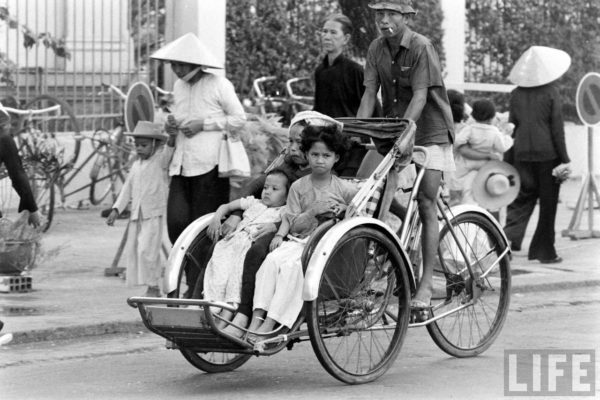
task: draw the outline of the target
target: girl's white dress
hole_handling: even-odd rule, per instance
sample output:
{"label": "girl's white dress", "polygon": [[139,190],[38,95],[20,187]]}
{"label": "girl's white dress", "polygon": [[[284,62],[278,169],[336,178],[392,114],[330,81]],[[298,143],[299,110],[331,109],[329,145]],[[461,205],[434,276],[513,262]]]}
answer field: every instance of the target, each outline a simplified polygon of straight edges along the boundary
{"label": "girl's white dress", "polygon": [[253,304],[254,309],[261,309],[267,311],[267,316],[284,326],[291,327],[297,318],[303,306],[302,292],[304,281],[301,258],[308,236],[312,232],[303,232],[302,238],[298,238],[293,222],[296,217],[310,209],[313,204],[318,201],[334,201],[340,204],[348,205],[358,190],[357,186],[333,175],[329,186],[324,188],[315,188],[311,182],[311,176],[307,175],[295,181],[291,186],[287,200],[287,212],[284,218],[289,218],[292,223],[288,239],[266,257],[256,275],[256,283]]}
{"label": "girl's white dress", "polygon": [[255,238],[258,229],[268,223],[276,223],[281,221],[281,215],[285,207],[268,207],[252,196],[240,199],[241,207],[244,211],[242,220],[233,232],[216,243],[212,257],[207,266],[204,279],[204,299],[212,301],[222,301],[230,303],[241,303],[241,283],[245,257]]}

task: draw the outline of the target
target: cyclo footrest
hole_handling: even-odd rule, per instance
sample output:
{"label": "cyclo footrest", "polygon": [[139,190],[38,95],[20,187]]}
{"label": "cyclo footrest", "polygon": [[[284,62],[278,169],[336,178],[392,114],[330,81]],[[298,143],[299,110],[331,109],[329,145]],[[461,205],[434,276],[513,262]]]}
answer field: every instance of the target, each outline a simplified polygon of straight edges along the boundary
{"label": "cyclo footrest", "polygon": [[138,308],[144,324],[149,330],[171,341],[181,348],[200,351],[237,352],[251,351],[250,346],[244,346],[218,333],[214,326],[214,320],[209,322],[206,317],[205,307],[220,306],[200,300],[134,297],[127,300],[130,305]]}

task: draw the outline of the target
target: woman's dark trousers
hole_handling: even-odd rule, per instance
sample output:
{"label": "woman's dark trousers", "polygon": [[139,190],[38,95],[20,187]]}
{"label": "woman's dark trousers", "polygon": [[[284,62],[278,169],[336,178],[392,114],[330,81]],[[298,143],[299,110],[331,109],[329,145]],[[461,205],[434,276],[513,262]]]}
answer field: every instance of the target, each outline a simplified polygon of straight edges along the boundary
{"label": "woman's dark trousers", "polygon": [[538,200],[540,205],[537,226],[530,245],[528,255],[528,259],[551,260],[557,257],[554,245],[555,241],[555,222],[560,185],[552,174],[552,169],[559,164],[559,160],[539,162],[527,162],[517,161],[513,164],[519,173],[521,180],[521,187],[518,195],[514,202],[509,205],[507,211],[507,221],[504,230],[514,250],[520,249],[528,223]]}
{"label": "woman's dark trousers", "polygon": [[[216,167],[206,174],[190,177],[176,175],[171,178],[167,207],[167,228],[170,241],[173,244],[188,225],[201,216],[215,211],[220,205],[229,202],[229,178],[218,178],[218,169]],[[189,267],[186,270],[186,280],[189,287],[194,287],[198,279],[198,269]],[[205,266],[208,259],[200,263]]]}

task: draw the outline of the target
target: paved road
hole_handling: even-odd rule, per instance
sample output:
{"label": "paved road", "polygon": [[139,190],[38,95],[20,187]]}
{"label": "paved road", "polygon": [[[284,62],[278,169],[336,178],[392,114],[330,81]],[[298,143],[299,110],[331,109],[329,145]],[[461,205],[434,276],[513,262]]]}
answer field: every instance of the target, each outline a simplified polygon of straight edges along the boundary
{"label": "paved road", "polygon": [[[493,346],[481,356],[470,359],[456,359],[447,356],[436,347],[424,329],[410,330],[399,358],[389,372],[373,384],[358,386],[349,386],[339,383],[323,370],[313,353],[309,343],[302,343],[290,352],[285,351],[271,357],[254,358],[235,372],[210,375],[200,372],[186,362],[178,352],[164,349],[164,342],[158,337],[145,332],[118,336],[107,335],[86,340],[17,345],[0,349],[0,390],[2,399],[163,399],[167,398],[238,399],[376,399],[415,398],[434,399],[453,398],[474,399],[503,398],[504,349],[594,349],[600,355],[600,320],[593,317],[600,314],[600,290],[592,287],[545,292],[518,293],[513,296],[509,315],[502,333]],[[596,395],[600,394],[600,362],[596,361]]]}

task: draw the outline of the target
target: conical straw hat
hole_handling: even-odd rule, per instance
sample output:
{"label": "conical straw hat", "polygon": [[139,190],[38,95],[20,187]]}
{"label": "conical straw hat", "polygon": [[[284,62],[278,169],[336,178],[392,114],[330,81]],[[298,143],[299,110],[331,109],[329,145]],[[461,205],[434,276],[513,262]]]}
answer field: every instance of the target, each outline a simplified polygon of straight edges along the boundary
{"label": "conical straw hat", "polygon": [[152,54],[150,58],[171,62],[182,62],[212,68],[222,69],[225,67],[200,40],[197,36],[192,33],[188,33],[167,44]]}
{"label": "conical straw hat", "polygon": [[547,84],[559,78],[569,69],[571,62],[571,58],[565,51],[543,46],[532,46],[526,51],[521,56],[514,65],[508,77],[511,82],[521,87],[534,87]]}

